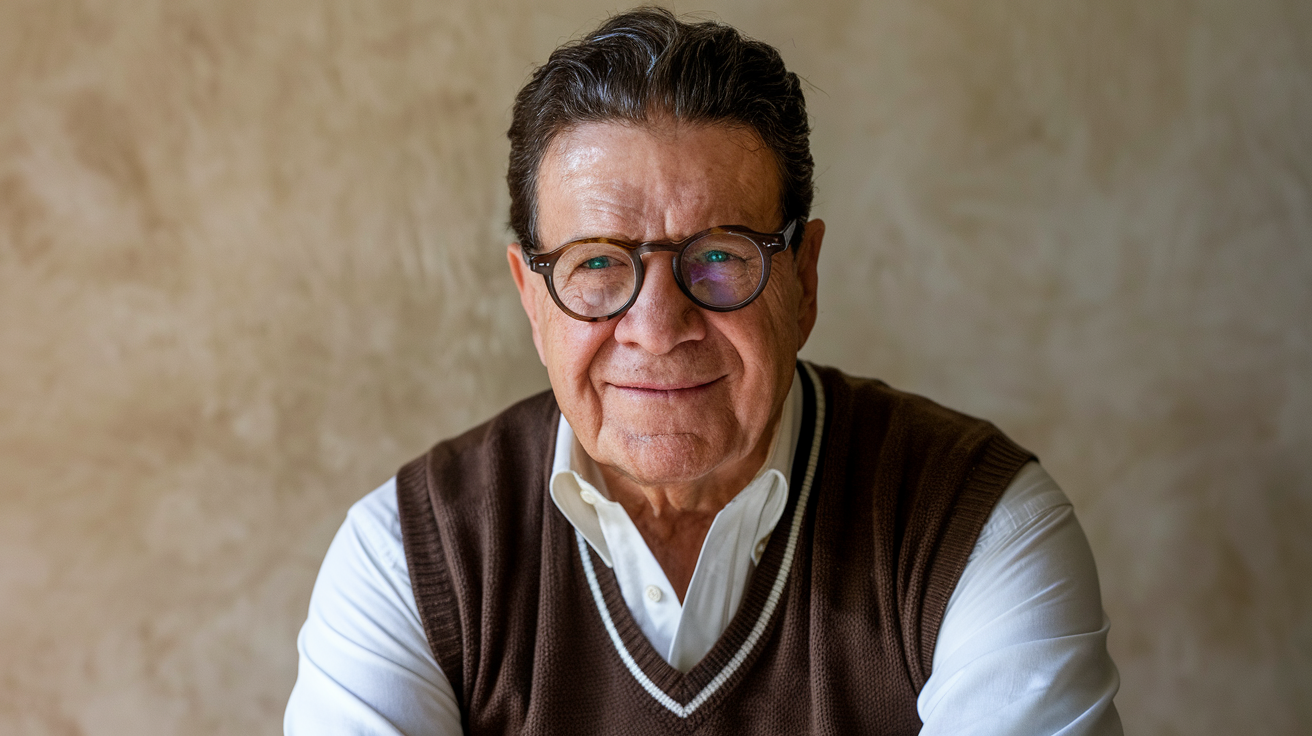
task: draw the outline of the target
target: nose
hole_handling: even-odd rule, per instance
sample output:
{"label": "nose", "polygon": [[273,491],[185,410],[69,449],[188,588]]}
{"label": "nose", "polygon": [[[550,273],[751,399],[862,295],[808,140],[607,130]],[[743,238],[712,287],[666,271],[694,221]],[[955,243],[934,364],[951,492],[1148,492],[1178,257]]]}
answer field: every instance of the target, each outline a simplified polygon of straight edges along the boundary
{"label": "nose", "polygon": [[633,304],[619,319],[614,332],[615,339],[622,344],[637,346],[652,355],[664,355],[682,343],[702,339],[706,336],[706,325],[703,313],[679,288],[672,269],[673,253],[656,252],[643,255],[644,279],[638,297]]}

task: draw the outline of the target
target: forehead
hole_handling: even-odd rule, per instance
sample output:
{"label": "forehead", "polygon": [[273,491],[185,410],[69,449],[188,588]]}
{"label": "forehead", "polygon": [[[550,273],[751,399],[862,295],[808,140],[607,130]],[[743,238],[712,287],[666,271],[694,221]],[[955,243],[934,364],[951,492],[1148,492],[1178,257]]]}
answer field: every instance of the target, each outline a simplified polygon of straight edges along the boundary
{"label": "forehead", "polygon": [[766,232],[779,227],[779,182],[773,154],[750,128],[680,123],[642,125],[608,122],[584,124],[557,135],[540,164],[538,183],[538,229],[543,247],[549,249],[576,238],[605,236],[633,240],[675,240],[716,225],[742,225]]}

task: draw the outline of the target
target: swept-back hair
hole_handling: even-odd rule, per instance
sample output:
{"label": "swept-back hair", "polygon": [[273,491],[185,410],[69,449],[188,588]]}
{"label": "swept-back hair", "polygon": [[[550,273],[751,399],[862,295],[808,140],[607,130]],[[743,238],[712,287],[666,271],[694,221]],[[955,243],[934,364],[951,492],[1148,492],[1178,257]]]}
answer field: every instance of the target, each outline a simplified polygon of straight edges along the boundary
{"label": "swept-back hair", "polygon": [[663,8],[642,7],[614,16],[586,37],[557,48],[516,96],[510,130],[511,151],[507,179],[510,192],[510,225],[525,252],[537,251],[537,182],[541,162],[555,136],[583,123],[615,121],[644,125],[667,119],[682,122],[744,126],[753,130],[775,157],[781,188],[779,207],[785,221],[808,216],[813,196],[813,162],[809,147],[809,127],[800,80],[787,70],[778,51],[770,45],[746,37],[730,26],[715,22],[685,23]]}

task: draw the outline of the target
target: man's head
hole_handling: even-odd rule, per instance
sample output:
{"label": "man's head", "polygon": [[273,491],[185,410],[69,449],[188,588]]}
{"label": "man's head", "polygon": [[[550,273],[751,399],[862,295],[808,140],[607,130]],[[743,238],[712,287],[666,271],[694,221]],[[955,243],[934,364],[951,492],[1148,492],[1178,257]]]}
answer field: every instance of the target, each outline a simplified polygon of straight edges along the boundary
{"label": "man's head", "polygon": [[524,249],[537,250],[538,180],[540,164],[556,135],[586,122],[619,122],[641,126],[670,118],[681,122],[742,127],[754,130],[773,155],[779,178],[779,212],[783,219],[807,218],[813,198],[813,162],[809,147],[809,125],[799,78],[786,69],[776,48],[744,37],[730,26],[708,22],[688,24],[661,8],[642,8],[612,17],[584,39],[557,49],[517,95],[509,137],[512,146],[507,177],[511,196],[511,226]]}
{"label": "man's head", "polygon": [[666,11],[645,9],[617,16],[580,42],[558,49],[518,95],[511,132],[511,221],[520,242],[507,249],[510,264],[560,407],[591,457],[644,486],[693,483],[726,474],[738,478],[741,465],[762,459],[791,381],[795,357],[815,322],[815,265],[824,228],[818,220],[808,224],[800,241],[768,260],[773,266],[759,296],[742,308],[721,313],[692,302],[675,277],[671,252],[654,252],[640,257],[646,275],[631,307],[608,320],[583,321],[557,307],[543,278],[528,268],[522,253],[545,253],[580,239],[607,238],[634,243],[681,240],[712,227],[732,225],[771,234],[808,214],[812,194],[808,128],[800,85],[772,47],[744,38],[726,25],[681,23]]}

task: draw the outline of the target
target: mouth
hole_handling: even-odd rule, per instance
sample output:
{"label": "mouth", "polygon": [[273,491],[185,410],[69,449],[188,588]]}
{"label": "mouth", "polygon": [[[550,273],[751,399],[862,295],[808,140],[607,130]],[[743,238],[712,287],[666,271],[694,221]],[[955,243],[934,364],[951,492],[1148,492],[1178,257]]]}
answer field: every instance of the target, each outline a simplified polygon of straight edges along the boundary
{"label": "mouth", "polygon": [[659,382],[634,381],[621,384],[612,382],[610,385],[624,394],[634,399],[659,400],[672,400],[693,398],[707,392],[725,377],[720,377],[707,381],[696,380],[672,382],[663,381]]}

